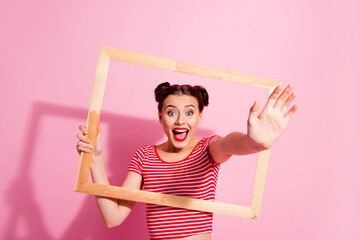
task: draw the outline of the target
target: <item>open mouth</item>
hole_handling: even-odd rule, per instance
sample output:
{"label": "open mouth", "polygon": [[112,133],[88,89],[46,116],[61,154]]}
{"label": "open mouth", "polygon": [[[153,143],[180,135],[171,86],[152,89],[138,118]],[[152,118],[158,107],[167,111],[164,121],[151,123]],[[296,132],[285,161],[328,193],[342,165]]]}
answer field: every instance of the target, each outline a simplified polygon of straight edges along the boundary
{"label": "open mouth", "polygon": [[183,141],[187,138],[189,130],[185,128],[176,128],[172,130],[174,137],[176,141]]}

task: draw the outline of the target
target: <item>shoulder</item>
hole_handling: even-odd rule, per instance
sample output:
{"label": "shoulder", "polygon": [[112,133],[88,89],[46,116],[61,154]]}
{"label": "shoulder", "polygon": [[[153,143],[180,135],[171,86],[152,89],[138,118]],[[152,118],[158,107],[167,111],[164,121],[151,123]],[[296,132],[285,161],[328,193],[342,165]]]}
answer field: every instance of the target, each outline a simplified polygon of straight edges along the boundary
{"label": "shoulder", "polygon": [[144,158],[150,153],[148,152],[153,152],[154,150],[154,145],[145,145],[141,147],[137,149],[137,150],[134,155],[135,156],[140,158]]}
{"label": "shoulder", "polygon": [[212,135],[205,137],[201,138],[198,144],[198,147],[202,149],[209,149],[210,145],[216,140],[220,138],[222,138],[218,135]]}
{"label": "shoulder", "polygon": [[214,141],[221,138],[221,136],[217,135],[211,135],[206,137],[205,137],[202,139],[207,147],[211,145]]}
{"label": "shoulder", "polygon": [[212,143],[221,138],[221,136],[217,135],[211,135],[202,139],[203,143],[204,152],[206,153],[210,160],[214,167],[221,165],[219,163],[215,161],[211,153],[211,147]]}

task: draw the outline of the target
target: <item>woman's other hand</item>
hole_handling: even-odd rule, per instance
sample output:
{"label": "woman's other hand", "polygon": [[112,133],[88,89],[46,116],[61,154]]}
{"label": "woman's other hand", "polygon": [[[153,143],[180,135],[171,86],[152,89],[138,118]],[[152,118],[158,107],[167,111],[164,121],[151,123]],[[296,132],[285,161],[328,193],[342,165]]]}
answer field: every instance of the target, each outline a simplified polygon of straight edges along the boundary
{"label": "woman's other hand", "polygon": [[90,153],[93,148],[93,155],[97,156],[98,155],[102,153],[101,138],[100,127],[100,123],[99,123],[97,136],[96,139],[95,144],[93,147],[90,143],[90,141],[87,137],[88,132],[86,126],[82,125],[79,126],[79,128],[81,132],[76,135],[79,140],[76,146],[77,152],[80,154],[82,152]]}
{"label": "woman's other hand", "polygon": [[297,95],[296,92],[292,92],[293,88],[293,85],[288,85],[281,94],[281,87],[277,86],[273,92],[269,97],[267,103],[262,112],[259,115],[258,112],[260,105],[257,100],[251,108],[248,120],[248,135],[250,139],[264,148],[267,149],[271,148],[271,147],[281,135],[285,131],[288,121],[298,108],[296,104],[289,110],[291,104]]}

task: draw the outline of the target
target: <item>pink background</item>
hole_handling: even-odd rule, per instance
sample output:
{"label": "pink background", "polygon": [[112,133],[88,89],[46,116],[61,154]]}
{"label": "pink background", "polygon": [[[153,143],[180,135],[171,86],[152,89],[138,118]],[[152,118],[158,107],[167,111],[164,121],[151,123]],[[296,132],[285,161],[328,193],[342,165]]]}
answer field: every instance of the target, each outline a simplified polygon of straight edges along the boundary
{"label": "pink background", "polygon": [[[124,224],[114,229],[105,229],[92,196],[73,192],[79,158],[75,150],[77,127],[86,121],[99,49],[101,45],[257,75],[280,79],[286,84],[293,83],[298,93],[299,110],[289,123],[287,130],[272,150],[268,171],[260,219],[254,220],[215,214],[213,238],[217,240],[258,239],[360,239],[360,167],[358,151],[360,128],[359,98],[360,81],[360,5],[358,1],[290,1],[286,0],[264,1],[133,1],[1,1],[0,6],[0,81],[1,118],[0,217],[0,238],[8,239],[148,239],[143,204],[139,203]],[[104,153],[107,163],[109,177],[113,185],[120,185],[131,157],[136,149],[145,144],[156,144],[165,139],[158,121],[153,90],[160,82],[202,84],[209,90],[211,104],[205,109],[203,122],[197,135],[204,136],[215,133],[222,135],[234,130],[245,131],[248,111],[253,102],[258,98],[263,105],[267,95],[265,90],[113,61],[111,64],[101,118],[103,129]],[[249,205],[257,155],[242,157],[235,157],[221,167],[216,201]]]}

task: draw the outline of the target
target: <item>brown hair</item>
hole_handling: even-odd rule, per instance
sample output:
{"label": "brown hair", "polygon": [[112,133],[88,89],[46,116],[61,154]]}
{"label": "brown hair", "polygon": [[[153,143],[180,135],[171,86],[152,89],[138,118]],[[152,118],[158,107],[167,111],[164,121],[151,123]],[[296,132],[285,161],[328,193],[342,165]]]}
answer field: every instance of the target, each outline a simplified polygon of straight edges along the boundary
{"label": "brown hair", "polygon": [[198,85],[194,86],[188,85],[187,84],[183,85],[177,85],[179,84],[172,85],[171,86],[169,82],[165,82],[158,85],[155,90],[155,98],[158,103],[158,108],[159,112],[161,112],[163,104],[163,102],[166,98],[167,96],[175,94],[180,95],[186,94],[194,97],[198,100],[199,110],[201,113],[204,107],[204,106],[208,106],[209,102],[209,97],[208,93],[204,87]]}

